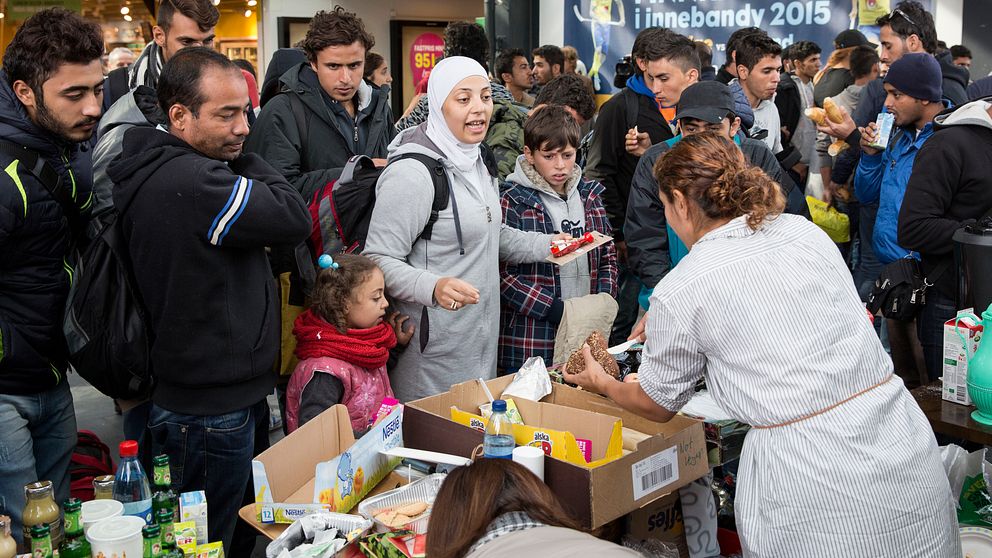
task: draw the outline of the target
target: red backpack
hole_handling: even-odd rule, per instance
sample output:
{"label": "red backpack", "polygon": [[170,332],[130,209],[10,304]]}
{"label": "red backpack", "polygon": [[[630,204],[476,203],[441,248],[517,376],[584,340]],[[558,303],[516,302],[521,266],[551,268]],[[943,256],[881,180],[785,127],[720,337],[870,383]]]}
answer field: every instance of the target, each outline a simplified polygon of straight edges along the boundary
{"label": "red backpack", "polygon": [[85,502],[94,499],[93,481],[96,477],[104,475],[113,475],[115,470],[110,450],[93,431],[81,430],[78,434],[78,441],[71,457],[70,468],[70,474],[71,482],[70,486],[71,496]]}

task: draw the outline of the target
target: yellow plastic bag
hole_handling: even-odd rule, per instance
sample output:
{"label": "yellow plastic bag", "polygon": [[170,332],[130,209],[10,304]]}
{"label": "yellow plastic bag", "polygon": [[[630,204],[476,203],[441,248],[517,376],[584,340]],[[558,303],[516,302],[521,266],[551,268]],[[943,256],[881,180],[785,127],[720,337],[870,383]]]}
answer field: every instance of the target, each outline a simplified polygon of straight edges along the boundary
{"label": "yellow plastic bag", "polygon": [[849,217],[823,201],[811,196],[806,196],[807,202],[813,222],[821,228],[836,243],[844,243],[850,241],[850,222]]}

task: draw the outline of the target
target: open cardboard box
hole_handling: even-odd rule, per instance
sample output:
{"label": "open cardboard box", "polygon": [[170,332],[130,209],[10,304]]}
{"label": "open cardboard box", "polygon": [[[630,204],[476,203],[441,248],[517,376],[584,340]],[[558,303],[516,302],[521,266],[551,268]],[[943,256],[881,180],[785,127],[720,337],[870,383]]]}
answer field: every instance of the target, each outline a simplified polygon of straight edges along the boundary
{"label": "open cardboard box", "polygon": [[[650,435],[638,443],[633,451],[619,458],[597,466],[584,467],[549,457],[545,462],[545,481],[566,508],[588,528],[597,528],[632,511],[636,510],[706,474],[708,467],[704,430],[701,421],[677,415],[669,423],[657,423],[627,412],[609,400],[598,395],[555,383],[552,392],[541,401],[560,406],[557,412],[568,413],[564,407],[594,412],[621,419],[623,426]],[[482,441],[483,433],[450,420],[452,406],[465,410],[475,409],[489,401],[477,381],[454,385],[449,392],[407,403],[404,417],[404,443],[406,447],[469,456]],[[513,381],[511,375],[486,382],[491,392],[498,396]]]}
{"label": "open cardboard box", "polygon": [[[343,405],[335,405],[314,418],[255,458],[253,462],[253,479],[256,497],[256,503],[245,506],[239,510],[239,517],[273,540],[287,528],[289,524],[265,523],[260,522],[261,513],[274,513],[274,509],[283,508],[292,516],[299,517],[312,513],[308,508],[315,510],[322,507],[314,504],[314,475],[317,464],[331,459],[341,454],[355,443],[347,408]],[[406,484],[406,480],[393,471],[365,497],[370,497]],[[264,471],[265,483],[258,475],[258,471]]]}

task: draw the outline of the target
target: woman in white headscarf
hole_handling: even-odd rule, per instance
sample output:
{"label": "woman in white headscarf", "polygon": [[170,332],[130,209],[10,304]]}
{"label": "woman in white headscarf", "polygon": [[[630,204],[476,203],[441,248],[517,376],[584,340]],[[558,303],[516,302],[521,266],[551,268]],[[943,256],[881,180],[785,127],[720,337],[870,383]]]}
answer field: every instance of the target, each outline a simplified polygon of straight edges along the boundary
{"label": "woman in white headscarf", "polygon": [[[548,257],[554,236],[520,231],[503,226],[495,168],[490,173],[482,147],[493,109],[490,81],[482,65],[468,57],[449,57],[436,64],[428,84],[429,118],[424,124],[402,131],[389,146],[389,164],[380,178],[364,254],[374,259],[384,273],[387,291],[394,298],[396,310],[410,317],[419,332],[389,374],[392,387],[399,400],[408,401],[446,391],[451,385],[476,378],[493,378],[495,374],[500,305],[498,262],[534,263]],[[422,162],[402,155],[422,154],[441,161],[450,187],[449,204],[440,212],[429,239],[421,236],[430,217],[435,192],[430,169]]]}

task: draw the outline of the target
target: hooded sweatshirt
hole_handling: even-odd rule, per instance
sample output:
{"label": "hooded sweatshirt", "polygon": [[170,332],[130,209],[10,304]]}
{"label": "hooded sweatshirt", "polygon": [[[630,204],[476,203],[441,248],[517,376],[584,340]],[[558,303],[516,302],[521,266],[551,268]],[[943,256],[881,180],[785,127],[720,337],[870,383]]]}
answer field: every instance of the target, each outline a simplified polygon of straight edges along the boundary
{"label": "hooded sweatshirt", "polygon": [[150,359],[157,384],[152,397],[154,404],[173,412],[192,415],[218,415],[245,408],[263,399],[274,388],[276,377],[273,368],[279,346],[278,305],[265,247],[277,245],[296,245],[310,233],[310,215],[300,195],[270,166],[254,154],[243,155],[228,163],[206,157],[179,138],[159,128],[135,127],[124,133],[122,155],[112,163],[107,173],[116,185],[113,195],[133,266],[137,289],[146,307],[153,336]]}
{"label": "hooded sweatshirt", "polygon": [[[990,105],[987,101],[978,100],[942,113],[935,118],[935,130],[933,138],[925,144],[918,155],[906,189],[898,221],[898,240],[905,248],[920,252],[924,274],[930,273],[941,264],[950,263],[953,258],[953,234],[957,229],[987,214],[992,207],[992,131],[992,119],[988,112]],[[936,279],[934,287],[948,297],[955,298],[958,272],[955,266],[949,265],[949,269]]]}

